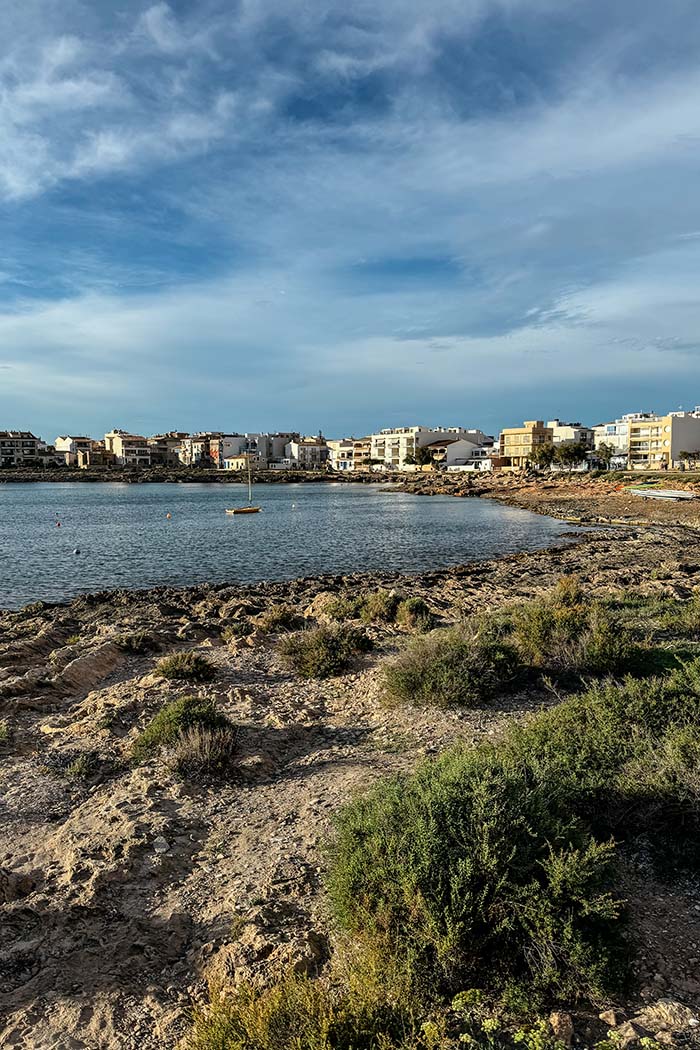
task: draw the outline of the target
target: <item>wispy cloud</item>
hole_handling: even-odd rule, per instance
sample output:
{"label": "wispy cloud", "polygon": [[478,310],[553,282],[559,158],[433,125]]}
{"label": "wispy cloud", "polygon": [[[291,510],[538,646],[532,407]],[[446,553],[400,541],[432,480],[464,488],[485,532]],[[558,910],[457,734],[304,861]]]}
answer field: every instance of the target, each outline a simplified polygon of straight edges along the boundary
{"label": "wispy cloud", "polygon": [[[539,412],[584,414],[586,395],[598,416],[630,389],[665,389],[676,404],[674,380],[684,389],[700,375],[694,340],[700,318],[694,292],[700,207],[691,191],[700,153],[700,16],[690,0],[668,0],[664,11],[578,0],[564,9],[552,0],[443,0],[429,7],[415,0],[378,7],[375,3],[305,5],[293,0],[244,0],[235,11],[221,2],[95,4],[88,11],[69,0],[59,20],[49,0],[36,0],[23,12],[12,12],[0,55],[0,192],[5,233],[0,251],[0,346],[12,348],[0,387],[0,408],[57,422],[50,391],[61,391],[98,426],[167,397],[172,425],[229,414],[229,425],[332,425],[355,430],[378,421],[390,389],[398,412],[445,415],[494,427],[520,408],[516,387],[540,397]],[[592,383],[599,374],[609,379],[603,392]]]}

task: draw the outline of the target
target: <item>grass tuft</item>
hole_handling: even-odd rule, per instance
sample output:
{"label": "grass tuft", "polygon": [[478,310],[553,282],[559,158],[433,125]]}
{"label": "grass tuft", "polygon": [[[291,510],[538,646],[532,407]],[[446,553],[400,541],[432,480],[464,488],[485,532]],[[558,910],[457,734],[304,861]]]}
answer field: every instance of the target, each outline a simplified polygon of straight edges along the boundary
{"label": "grass tuft", "polygon": [[218,711],[213,700],[188,696],[179,698],[165,705],[156,715],[135,740],[131,749],[132,757],[138,764],[154,756],[164,746],[174,744],[180,734],[192,728],[223,729],[230,729],[230,721]]}
{"label": "grass tuft", "polygon": [[233,766],[237,749],[237,734],[233,726],[229,725],[213,729],[201,724],[192,726],[180,732],[166,754],[166,765],[180,776],[190,779],[196,779],[202,777],[220,777],[229,772]]}

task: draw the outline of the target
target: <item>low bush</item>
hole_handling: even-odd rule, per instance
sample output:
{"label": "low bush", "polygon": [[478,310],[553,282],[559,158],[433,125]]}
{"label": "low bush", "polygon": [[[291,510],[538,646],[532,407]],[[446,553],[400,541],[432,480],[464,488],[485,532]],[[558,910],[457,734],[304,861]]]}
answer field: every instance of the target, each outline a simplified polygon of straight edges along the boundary
{"label": "low bush", "polygon": [[520,652],[524,662],[537,669],[558,673],[591,674],[595,675],[618,672],[628,666],[632,653],[631,637],[623,624],[601,603],[588,600],[577,581],[567,577],[551,593],[537,600],[524,603],[511,612],[512,640]]}
{"label": "low bush", "polygon": [[255,628],[251,622],[247,620],[234,620],[221,631],[221,638],[225,643],[229,643],[235,640],[246,637],[253,633]]}
{"label": "low bush", "polygon": [[424,636],[413,638],[404,651],[383,667],[384,695],[391,701],[418,704],[435,704],[442,707],[457,705],[473,706],[488,700],[496,693],[512,684],[521,671],[517,653],[513,646],[493,634],[487,627],[474,622],[460,627],[439,629]]}
{"label": "low bush", "polygon": [[361,597],[359,611],[360,618],[367,624],[379,622],[388,623],[394,623],[397,611],[402,600],[402,596],[393,590],[379,589],[368,593]]}
{"label": "low bush", "polygon": [[272,606],[259,617],[256,624],[257,628],[263,633],[275,633],[297,629],[304,623],[303,618],[294,607],[284,604]]}
{"label": "low bush", "polygon": [[143,654],[158,649],[158,644],[151,634],[144,631],[140,631],[118,636],[114,639],[116,645],[124,651],[135,654]]}
{"label": "low bush", "polygon": [[324,678],[339,674],[346,670],[357,653],[369,651],[371,643],[364,632],[355,628],[338,625],[322,626],[290,635],[280,643],[279,650],[282,659],[287,667],[305,678]]}
{"label": "low bush", "polygon": [[159,661],[154,672],[157,676],[173,680],[182,680],[194,682],[206,682],[214,678],[216,674],[216,668],[201,654],[192,650],[173,654]]}
{"label": "low bush", "polygon": [[67,778],[78,781],[89,779],[96,772],[99,765],[99,760],[97,755],[91,752],[85,752],[73,760],[65,769],[64,774]]}
{"label": "low bush", "polygon": [[418,596],[401,599],[396,610],[395,621],[402,626],[426,631],[432,628],[435,621],[435,617],[426,602]]}
{"label": "low bush", "polygon": [[11,735],[11,732],[9,724],[6,720],[0,718],[0,745],[9,743]]}
{"label": "low bush", "polygon": [[362,606],[362,598],[358,596],[325,594],[317,596],[314,605],[317,612],[332,619],[341,621],[348,619],[359,618],[360,610]]}
{"label": "low bush", "polygon": [[221,776],[229,772],[234,763],[237,747],[237,734],[233,726],[229,725],[218,728],[210,728],[200,724],[181,731],[167,750],[165,760],[169,768],[183,777],[193,779],[204,776]]}
{"label": "low bush", "polygon": [[601,998],[618,987],[625,974],[624,908],[614,892],[619,880],[613,839],[648,845],[661,863],[696,866],[700,858],[699,768],[700,764],[700,659],[664,678],[600,683],[525,724],[511,728],[498,743],[455,749],[410,775],[383,782],[340,812],[330,852],[328,887],[336,917],[343,928],[375,937],[391,956],[404,960],[417,978],[446,993],[478,985],[516,1000]]}
{"label": "low bush", "polygon": [[229,720],[218,711],[213,700],[188,696],[179,698],[165,705],[139,735],[132,745],[131,752],[133,759],[137,762],[142,762],[156,754],[162,747],[173,744],[181,733],[193,728],[205,728],[213,730],[232,728]]}

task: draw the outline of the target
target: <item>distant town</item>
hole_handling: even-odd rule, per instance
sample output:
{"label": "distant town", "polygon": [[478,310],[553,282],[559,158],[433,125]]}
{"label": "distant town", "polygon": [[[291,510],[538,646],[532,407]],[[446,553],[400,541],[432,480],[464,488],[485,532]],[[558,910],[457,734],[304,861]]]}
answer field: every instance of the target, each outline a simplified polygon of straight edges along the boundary
{"label": "distant town", "polygon": [[256,470],[357,472],[443,470],[454,471],[492,471],[534,468],[556,470],[623,469],[656,470],[683,469],[700,465],[700,405],[690,411],[628,413],[617,419],[592,426],[557,419],[524,421],[523,425],[503,429],[497,439],[477,428],[411,426],[388,428],[360,437],[329,438],[290,432],[250,433],[201,432],[194,434],[176,431],[146,437],[115,428],[98,440],[88,436],[60,435],[49,444],[30,431],[0,429],[0,469],[25,468],[32,469],[189,468],[241,471]]}

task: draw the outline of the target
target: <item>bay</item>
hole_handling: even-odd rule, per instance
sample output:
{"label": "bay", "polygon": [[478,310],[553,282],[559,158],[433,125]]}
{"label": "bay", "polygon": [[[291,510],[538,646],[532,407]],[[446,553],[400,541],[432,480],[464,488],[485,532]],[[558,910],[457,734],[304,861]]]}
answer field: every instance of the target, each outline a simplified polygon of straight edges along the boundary
{"label": "bay", "polygon": [[420,572],[553,545],[572,532],[572,525],[485,499],[417,496],[372,485],[337,483],[257,485],[254,501],[264,509],[258,515],[225,515],[225,508],[245,504],[245,488],[240,485],[80,483],[0,483],[0,608],[17,608],[36,600],[62,601],[79,594],[103,589],[276,580],[319,574],[382,571]]}

